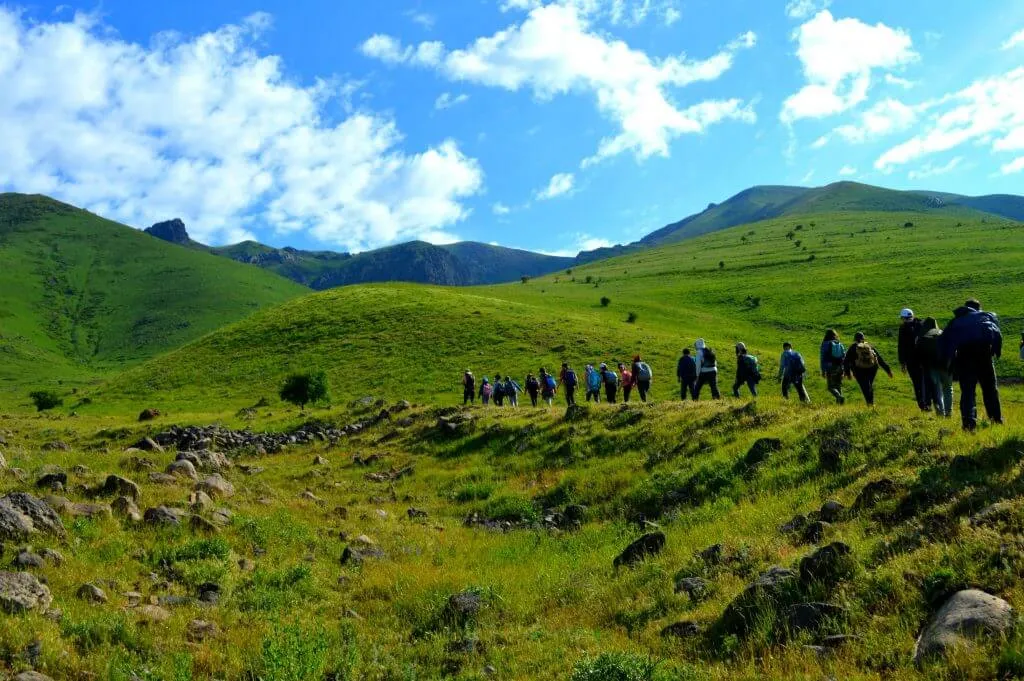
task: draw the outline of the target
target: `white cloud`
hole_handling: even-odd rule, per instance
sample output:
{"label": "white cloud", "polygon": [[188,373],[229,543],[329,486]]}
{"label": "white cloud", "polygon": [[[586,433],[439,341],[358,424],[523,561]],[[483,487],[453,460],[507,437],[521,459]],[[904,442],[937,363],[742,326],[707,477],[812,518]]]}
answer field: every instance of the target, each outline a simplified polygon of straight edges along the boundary
{"label": "white cloud", "polygon": [[789,0],[785,8],[787,16],[794,19],[803,20],[821,10],[828,8],[831,4],[831,0]]}
{"label": "white cloud", "polygon": [[567,247],[553,251],[535,251],[547,255],[561,257],[574,257],[583,251],[590,251],[602,248],[610,248],[616,244],[607,239],[593,236],[587,233],[577,233],[571,235],[572,241]]}
{"label": "white cloud", "polygon": [[382,34],[375,34],[366,40],[359,49],[365,56],[377,59],[391,65],[404,64],[414,64],[424,66],[436,66],[440,61],[443,51],[443,44],[437,41],[422,42],[416,47],[402,45],[401,41],[391,36]]}
{"label": "white cloud", "polygon": [[1003,43],[1002,48],[1004,50],[1012,49],[1020,45],[1024,45],[1024,28],[1013,35]]}
{"label": "white cloud", "polygon": [[[832,132],[850,144],[858,144],[873,140],[909,129],[918,118],[919,110],[894,99],[884,99],[860,115],[858,123],[839,126]],[[823,147],[830,140],[828,135],[814,142],[814,148]],[[927,108],[927,104],[920,109]]]}
{"label": "white cloud", "polygon": [[[705,60],[693,60],[683,55],[658,59],[593,29],[589,13],[572,2],[535,6],[524,20],[490,36],[479,38],[465,48],[438,53],[438,71],[451,80],[516,91],[528,88],[540,101],[569,93],[587,93],[596,99],[598,109],[618,126],[618,133],[603,140],[592,162],[629,151],[639,159],[668,155],[670,142],[681,134],[701,134],[710,126],[727,119],[752,122],[757,118],[751,106],[738,99],[708,100],[683,108],[674,103],[667,88],[680,88],[696,82],[715,80],[731,68],[737,51],[755,46],[756,35],[748,32]],[[400,55],[403,62],[416,63],[420,48],[387,45],[387,50],[379,50],[387,62]],[[373,37],[375,49],[381,37]]]}
{"label": "white cloud", "polygon": [[682,12],[673,6],[670,6],[665,8],[663,15],[663,21],[665,26],[671,26],[678,22],[682,17]]}
{"label": "white cloud", "polygon": [[36,23],[0,6],[0,176],[0,188],[48,194],[122,222],[141,226],[179,215],[199,240],[217,243],[252,235],[254,228],[270,226],[281,232],[304,230],[323,241],[357,250],[449,227],[469,215],[461,200],[480,191],[484,174],[451,140],[415,153],[402,150],[402,137],[393,119],[360,111],[335,122],[327,113],[348,88],[324,79],[306,87],[287,78],[281,58],[257,52],[258,37],[271,21],[262,14],[193,38],[164,33],[147,45],[126,42],[97,20],[79,13],[71,22]]}
{"label": "white cloud", "polygon": [[537,192],[536,196],[538,200],[549,200],[568,193],[574,188],[575,176],[571,173],[560,173],[553,176],[545,188]]}
{"label": "white cloud", "polygon": [[436,22],[436,17],[428,13],[414,10],[408,10],[405,14],[410,20],[427,30],[432,30]]}
{"label": "white cloud", "polygon": [[962,90],[927,104],[933,113],[915,126],[920,132],[913,137],[887,150],[874,164],[877,169],[886,171],[931,155],[948,151],[967,143],[989,146],[993,152],[1015,152],[1024,150],[1024,67],[1019,67],[1004,74],[978,80]]}
{"label": "white cloud", "polygon": [[945,164],[940,166],[934,166],[929,163],[916,170],[908,172],[908,177],[913,180],[920,179],[947,174],[959,167],[963,161],[963,157],[955,157]]}
{"label": "white cloud", "polygon": [[1003,165],[1001,168],[1001,173],[1005,175],[1018,173],[1024,171],[1024,156],[1021,156],[1013,161]]}
{"label": "white cloud", "polygon": [[418,234],[417,238],[422,241],[436,245],[444,245],[459,242],[460,238],[454,234],[440,230],[432,230]]}
{"label": "white cloud", "polygon": [[842,177],[846,177],[853,176],[857,174],[857,169],[849,165],[845,165],[839,170],[838,174]]}
{"label": "white cloud", "polygon": [[803,177],[800,182],[801,185],[806,185],[810,183],[815,175],[815,171],[812,169],[806,173]]}
{"label": "white cloud", "polygon": [[503,216],[507,215],[511,212],[511,208],[505,204],[501,202],[497,202],[493,204],[492,209],[493,214],[499,216]]}
{"label": "white cloud", "polygon": [[451,93],[445,92],[440,95],[435,101],[435,109],[440,110],[448,109],[468,101],[469,95],[463,93],[456,95],[452,95]]}
{"label": "white cloud", "polygon": [[915,86],[914,82],[907,79],[896,76],[890,73],[886,73],[884,79],[887,84],[888,84],[900,87],[907,90],[911,89]]}
{"label": "white cloud", "polygon": [[798,44],[797,55],[800,60],[807,83],[802,89],[785,101],[780,119],[787,124],[806,118],[819,118],[841,113],[865,101],[872,82],[872,71],[879,69],[888,70],[908,64],[918,59],[909,34],[900,29],[894,29],[880,23],[872,26],[851,18],[836,20],[826,9],[795,30],[794,37]]}

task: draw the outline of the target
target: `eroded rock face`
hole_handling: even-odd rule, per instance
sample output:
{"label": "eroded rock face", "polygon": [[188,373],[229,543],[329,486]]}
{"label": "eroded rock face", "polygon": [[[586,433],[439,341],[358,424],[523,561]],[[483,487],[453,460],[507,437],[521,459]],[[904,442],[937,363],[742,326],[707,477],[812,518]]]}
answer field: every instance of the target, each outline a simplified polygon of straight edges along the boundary
{"label": "eroded rock face", "polygon": [[956,593],[942,606],[915,644],[914,659],[917,664],[942,657],[954,647],[972,638],[997,637],[1008,633],[1013,623],[1013,608],[1002,599],[979,590],[970,589]]}
{"label": "eroded rock face", "polygon": [[0,611],[11,614],[17,614],[35,610],[44,611],[49,608],[52,601],[52,597],[47,586],[43,585],[36,577],[26,572],[10,572],[0,571]]}

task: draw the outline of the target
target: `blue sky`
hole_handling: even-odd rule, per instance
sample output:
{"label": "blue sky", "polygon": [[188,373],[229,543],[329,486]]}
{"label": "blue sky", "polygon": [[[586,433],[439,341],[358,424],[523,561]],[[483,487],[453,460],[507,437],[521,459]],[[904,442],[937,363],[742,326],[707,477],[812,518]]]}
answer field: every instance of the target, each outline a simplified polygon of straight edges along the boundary
{"label": "blue sky", "polygon": [[845,178],[897,188],[923,188],[963,193],[1024,193],[1024,2],[987,0],[983,4],[877,0],[308,0],[297,2],[241,0],[7,5],[0,2],[0,189],[49,194],[137,227],[180,215],[196,238],[216,245],[251,238],[279,246],[360,250],[420,237],[438,243],[462,238],[559,253],[632,240],[755,184],[822,185]]}

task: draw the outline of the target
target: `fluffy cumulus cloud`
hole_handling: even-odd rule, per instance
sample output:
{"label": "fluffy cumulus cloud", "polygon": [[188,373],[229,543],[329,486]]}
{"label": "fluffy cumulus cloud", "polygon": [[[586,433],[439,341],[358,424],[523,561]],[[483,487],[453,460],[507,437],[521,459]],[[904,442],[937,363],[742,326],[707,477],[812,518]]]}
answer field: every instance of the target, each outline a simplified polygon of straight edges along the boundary
{"label": "fluffy cumulus cloud", "polygon": [[343,83],[323,81],[306,86],[286,79],[280,58],[259,54],[254,39],[271,23],[263,13],[192,39],[173,34],[159,35],[148,47],[123,41],[94,19],[82,14],[67,22],[34,23],[18,13],[0,8],[0,188],[49,194],[137,227],[180,215],[197,238],[216,244],[249,237],[251,229],[268,226],[283,232],[303,230],[328,243],[359,250],[409,237],[435,235],[468,215],[462,200],[481,190],[481,168],[450,140],[413,154],[402,150],[402,136],[392,119],[358,111],[336,122],[326,117],[327,106],[350,89]]}
{"label": "fluffy cumulus cloud", "polygon": [[875,70],[890,71],[906,65],[918,59],[908,32],[881,24],[870,25],[853,18],[835,19],[828,10],[820,12],[793,32],[798,45],[797,52],[807,82],[804,87],[785,101],[781,114],[782,121],[788,124],[801,119],[828,117],[848,110],[867,100]]}
{"label": "fluffy cumulus cloud", "polygon": [[560,173],[553,176],[546,187],[536,193],[539,200],[549,200],[567,194],[572,191],[575,181],[574,175],[570,173]]}
{"label": "fluffy cumulus cloud", "polygon": [[844,177],[848,177],[853,176],[857,174],[857,169],[854,167],[849,165],[845,165],[838,172],[839,176]]}
{"label": "fluffy cumulus cloud", "polygon": [[831,0],[789,0],[785,7],[785,12],[790,18],[802,20],[813,15],[822,9],[828,8],[831,4]]}
{"label": "fluffy cumulus cloud", "polygon": [[507,0],[505,8],[529,10],[523,21],[452,51],[430,42],[407,47],[391,36],[373,36],[361,47],[364,53],[390,63],[431,65],[420,56],[425,50],[438,60],[432,65],[449,80],[515,91],[529,90],[541,101],[569,93],[582,93],[595,97],[598,109],[617,126],[617,133],[602,140],[596,154],[583,165],[630,151],[640,160],[655,155],[668,156],[671,141],[682,134],[701,134],[709,127],[724,120],[756,121],[752,107],[738,98],[707,100],[686,106],[679,105],[669,91],[698,82],[715,80],[731,68],[737,52],[754,47],[757,35],[747,32],[707,59],[692,59],[683,54],[658,60],[593,28],[593,6],[605,6],[595,1],[579,0],[542,4],[519,0]]}
{"label": "fluffy cumulus cloud", "polygon": [[955,149],[967,144],[986,146],[1000,159],[1002,172],[1008,174],[1024,171],[1024,67],[1019,67],[1007,73],[978,80],[962,90],[927,104],[930,113],[915,126],[917,134],[889,149],[878,158],[874,167],[886,172],[926,157]]}
{"label": "fluffy cumulus cloud", "polygon": [[879,102],[858,116],[858,122],[843,125],[836,128],[831,135],[822,136],[813,145],[816,149],[825,146],[833,136],[853,144],[864,143],[907,130],[918,118],[920,114],[928,105],[913,107],[891,98]]}
{"label": "fluffy cumulus cloud", "polygon": [[1024,28],[1014,34],[1003,43],[1002,48],[1004,50],[1009,50],[1018,47],[1024,47]]}

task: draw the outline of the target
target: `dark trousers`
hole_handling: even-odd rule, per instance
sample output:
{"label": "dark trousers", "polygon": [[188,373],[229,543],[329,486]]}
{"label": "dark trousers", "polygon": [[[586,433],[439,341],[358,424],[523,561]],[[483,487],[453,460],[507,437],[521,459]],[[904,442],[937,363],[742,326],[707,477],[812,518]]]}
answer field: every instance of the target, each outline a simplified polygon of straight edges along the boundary
{"label": "dark trousers", "polygon": [[878,371],[877,366],[870,369],[862,369],[854,368],[852,373],[860,388],[865,400],[868,405],[874,405],[874,384]]}
{"label": "dark trousers", "polygon": [[704,385],[709,385],[713,399],[720,399],[721,397],[718,386],[718,379],[717,372],[701,372],[696,382],[693,392],[693,398],[695,401],[699,399],[701,391]]}
{"label": "dark trousers", "polygon": [[616,402],[617,386],[613,384],[605,384],[605,395],[607,403],[613,404]]}
{"label": "dark trousers", "polygon": [[958,349],[956,366],[961,390],[960,407],[963,426],[966,430],[974,430],[977,425],[976,389],[980,386],[986,413],[991,422],[1002,423],[1001,407],[996,374],[990,348],[986,346],[962,348]]}
{"label": "dark trousers", "polygon": [[685,401],[689,398],[695,400],[697,399],[697,392],[696,390],[697,376],[691,377],[682,377],[680,380],[680,394],[681,400]]}
{"label": "dark trousers", "polygon": [[782,383],[782,394],[785,399],[789,399],[789,393],[790,387],[795,388],[800,400],[805,403],[811,401],[804,385],[803,375],[799,376],[784,376]]}
{"label": "dark trousers", "polygon": [[575,405],[575,386],[565,385],[565,397],[567,406]]}
{"label": "dark trousers", "polygon": [[592,398],[595,403],[600,402],[600,389],[588,389],[586,393],[586,401],[590,402]]}
{"label": "dark trousers", "polygon": [[632,386],[628,386],[624,385],[622,390],[623,396],[623,401],[628,404],[632,390]]}
{"label": "dark trousers", "polygon": [[464,388],[464,405],[475,402],[475,390],[471,388]]}
{"label": "dark trousers", "polygon": [[528,391],[529,396],[533,407],[536,407],[538,403],[538,391],[534,390],[532,391]]}
{"label": "dark trousers", "polygon": [[906,369],[908,376],[912,382],[915,398],[920,409],[928,411],[931,407],[931,401],[932,401],[929,383],[925,369],[919,364],[908,364]]}
{"label": "dark trousers", "polygon": [[643,380],[638,380],[636,384],[642,402],[647,402],[647,395],[650,389],[651,382]]}
{"label": "dark trousers", "polygon": [[737,378],[733,386],[733,396],[738,398],[740,395],[739,390],[744,384],[748,387],[753,397],[757,397],[757,385],[753,377],[742,378],[738,377]]}

